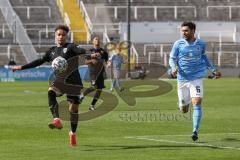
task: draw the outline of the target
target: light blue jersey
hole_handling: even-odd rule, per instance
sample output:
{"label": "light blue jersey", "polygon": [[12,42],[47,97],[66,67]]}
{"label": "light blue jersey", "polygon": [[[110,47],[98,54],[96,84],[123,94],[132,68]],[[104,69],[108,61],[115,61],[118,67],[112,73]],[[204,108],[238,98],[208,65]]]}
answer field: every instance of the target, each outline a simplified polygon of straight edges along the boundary
{"label": "light blue jersey", "polygon": [[180,39],[174,43],[173,47],[171,51],[169,60],[169,64],[172,69],[178,69],[177,79],[180,81],[190,81],[205,77],[206,75],[206,69],[208,69],[212,71],[215,70],[214,66],[210,63],[205,53],[205,43],[202,39],[197,39],[193,42],[189,42],[184,39]]}
{"label": "light blue jersey", "polygon": [[113,54],[109,59],[109,60],[112,64],[112,68],[117,70],[121,70],[121,65],[123,62],[123,57],[119,54]]}

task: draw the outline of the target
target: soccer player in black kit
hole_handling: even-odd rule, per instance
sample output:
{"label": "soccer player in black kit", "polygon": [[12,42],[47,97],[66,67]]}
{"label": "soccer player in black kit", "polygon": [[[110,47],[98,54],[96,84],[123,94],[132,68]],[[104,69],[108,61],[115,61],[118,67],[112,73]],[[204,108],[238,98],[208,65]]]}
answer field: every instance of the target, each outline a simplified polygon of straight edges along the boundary
{"label": "soccer player in black kit", "polygon": [[80,101],[82,101],[84,97],[85,96],[90,93],[96,90],[95,94],[93,98],[90,106],[89,109],[90,110],[92,111],[96,109],[95,105],[97,102],[101,94],[103,88],[105,88],[104,81],[106,73],[105,72],[105,67],[104,67],[108,60],[108,54],[104,49],[100,47],[100,41],[99,37],[95,36],[92,40],[93,47],[89,51],[93,54],[99,54],[99,56],[86,56],[85,59],[86,57],[85,63],[88,65],[91,87],[87,88],[80,96]]}
{"label": "soccer player in black kit", "polygon": [[[12,69],[14,71],[27,69],[36,67],[41,65],[46,62],[52,62],[56,57],[60,56],[64,58],[68,61],[68,68],[66,71],[65,75],[60,75],[62,76],[55,75],[55,79],[50,85],[48,91],[48,99],[49,107],[53,117],[53,121],[48,124],[49,128],[54,129],[54,128],[61,129],[63,128],[60,118],[59,119],[58,105],[56,97],[62,96],[65,92],[67,95],[67,99],[69,106],[70,117],[71,129],[69,133],[70,143],[71,146],[76,146],[76,131],[78,123],[78,108],[80,101],[79,97],[80,91],[83,85],[78,68],[78,55],[86,55],[86,50],[77,45],[73,43],[67,43],[67,40],[69,29],[66,25],[60,25],[55,28],[55,40],[56,46],[51,47],[45,54],[42,58],[40,58],[22,66],[13,66]],[[72,85],[79,89],[79,93],[78,95],[70,93],[62,88],[62,84],[56,83],[64,76],[64,83]],[[98,54],[89,54],[91,57],[98,56]]]}

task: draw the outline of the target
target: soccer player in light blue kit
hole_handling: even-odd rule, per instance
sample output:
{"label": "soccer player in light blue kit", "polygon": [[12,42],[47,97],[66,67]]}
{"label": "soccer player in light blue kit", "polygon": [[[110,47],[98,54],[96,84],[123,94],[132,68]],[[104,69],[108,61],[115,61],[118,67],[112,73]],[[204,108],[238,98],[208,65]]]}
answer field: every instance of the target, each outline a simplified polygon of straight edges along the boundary
{"label": "soccer player in light blue kit", "polygon": [[192,114],[193,122],[193,129],[192,140],[195,141],[198,139],[198,131],[202,115],[202,111],[201,102],[203,95],[203,79],[206,74],[206,69],[210,70],[215,76],[215,78],[219,78],[221,75],[221,73],[217,71],[215,67],[210,63],[205,53],[205,43],[203,40],[195,38],[194,33],[195,35],[196,25],[191,22],[183,22],[181,26],[181,33],[183,38],[176,41],[173,46],[170,54],[169,63],[172,71],[172,75],[177,77],[178,94],[178,98],[179,102],[178,101],[180,111],[184,113],[188,113],[189,105],[192,101],[193,109],[193,116]]}
{"label": "soccer player in light blue kit", "polygon": [[117,87],[120,91],[123,91],[123,86],[122,88],[119,80],[120,79],[121,65],[124,63],[123,58],[121,54],[121,48],[119,44],[117,47],[118,52],[117,53],[112,55],[109,59],[108,63],[108,67],[111,66],[112,66],[112,73],[113,73],[111,86],[110,88],[110,92],[111,92],[114,90],[112,89]]}

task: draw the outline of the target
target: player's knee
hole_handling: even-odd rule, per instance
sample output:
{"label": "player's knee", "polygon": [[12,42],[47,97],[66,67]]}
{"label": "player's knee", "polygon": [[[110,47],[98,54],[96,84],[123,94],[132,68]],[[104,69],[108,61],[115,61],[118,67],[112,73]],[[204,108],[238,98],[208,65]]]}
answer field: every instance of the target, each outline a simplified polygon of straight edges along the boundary
{"label": "player's knee", "polygon": [[72,113],[77,113],[78,111],[78,104],[70,104],[69,107],[69,112]]}
{"label": "player's knee", "polygon": [[69,108],[69,112],[72,113],[77,113],[78,111],[78,109],[76,108]]}
{"label": "player's knee", "polygon": [[49,93],[50,92],[54,92],[57,97],[62,96],[62,94],[57,88],[53,87],[49,87],[48,92]]}
{"label": "player's knee", "polygon": [[56,95],[55,91],[51,90],[48,90],[48,97],[56,97]]}
{"label": "player's knee", "polygon": [[195,105],[201,105],[201,98],[199,97],[195,98],[192,99],[192,104]]}

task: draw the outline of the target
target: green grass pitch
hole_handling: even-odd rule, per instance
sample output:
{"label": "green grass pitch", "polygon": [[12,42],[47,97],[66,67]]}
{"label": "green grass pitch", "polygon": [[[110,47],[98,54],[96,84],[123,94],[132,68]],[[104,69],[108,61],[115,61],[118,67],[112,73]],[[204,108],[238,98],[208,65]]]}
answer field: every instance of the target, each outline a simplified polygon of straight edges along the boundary
{"label": "green grass pitch", "polygon": [[[75,148],[70,148],[68,138],[69,122],[63,121],[64,127],[61,131],[48,129],[47,125],[51,118],[47,101],[47,82],[0,82],[0,160],[107,160],[161,160],[192,160],[196,159],[207,160],[211,160],[240,159],[240,79],[220,79],[218,80],[204,80],[203,119],[200,128],[199,141],[193,143],[190,138],[192,127],[191,117],[190,113],[183,115],[177,111],[176,81],[169,81],[173,86],[173,90],[166,94],[160,96],[147,98],[138,98],[136,106],[130,107],[118,97],[119,102],[117,107],[113,111],[92,120],[79,122],[77,137],[78,146]],[[80,108],[80,112],[87,112],[90,98],[86,98]],[[143,91],[153,88],[152,86],[141,86],[134,89]],[[117,95],[115,91],[113,94]]]}

